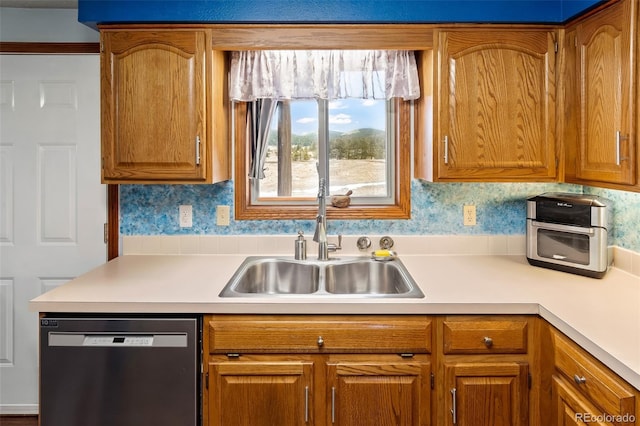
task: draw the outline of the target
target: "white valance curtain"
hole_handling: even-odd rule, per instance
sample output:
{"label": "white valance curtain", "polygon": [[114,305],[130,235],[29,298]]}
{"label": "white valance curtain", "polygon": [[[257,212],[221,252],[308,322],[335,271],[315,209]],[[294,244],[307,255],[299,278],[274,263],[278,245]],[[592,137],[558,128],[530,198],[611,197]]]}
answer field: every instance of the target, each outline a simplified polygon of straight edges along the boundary
{"label": "white valance curtain", "polygon": [[253,101],[266,98],[279,100],[292,99],[338,99],[349,98],[372,99],[389,99],[397,97],[406,100],[418,99],[420,95],[418,75],[414,53],[410,51],[355,50],[260,50],[256,51],[232,51],[230,78],[230,98],[235,101]]}

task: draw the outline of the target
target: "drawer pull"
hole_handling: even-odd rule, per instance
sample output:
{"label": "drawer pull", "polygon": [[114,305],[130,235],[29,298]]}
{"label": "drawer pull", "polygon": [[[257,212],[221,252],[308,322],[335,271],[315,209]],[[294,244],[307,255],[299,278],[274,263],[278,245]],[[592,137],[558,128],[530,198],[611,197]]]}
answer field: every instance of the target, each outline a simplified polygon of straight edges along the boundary
{"label": "drawer pull", "polygon": [[487,348],[491,348],[493,345],[493,339],[490,337],[484,337],[483,340],[483,342]]}
{"label": "drawer pull", "polygon": [[584,384],[587,382],[586,378],[583,376],[579,376],[576,374],[575,373],[574,378],[575,383],[579,385]]}
{"label": "drawer pull", "polygon": [[317,340],[317,343],[318,347],[322,347],[324,344],[324,340],[322,336],[319,336]]}

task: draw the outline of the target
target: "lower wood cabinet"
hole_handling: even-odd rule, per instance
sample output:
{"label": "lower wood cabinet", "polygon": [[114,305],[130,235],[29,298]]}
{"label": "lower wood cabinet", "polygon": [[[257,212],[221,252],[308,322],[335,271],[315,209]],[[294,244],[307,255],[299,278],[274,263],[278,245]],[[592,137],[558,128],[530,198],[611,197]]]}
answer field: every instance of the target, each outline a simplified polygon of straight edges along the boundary
{"label": "lower wood cabinet", "polygon": [[437,324],[438,344],[436,353],[443,355],[437,360],[439,373],[443,374],[442,386],[438,387],[440,405],[439,409],[438,424],[450,426],[483,426],[506,425],[517,426],[529,424],[530,377],[529,368],[532,357],[529,351],[531,335],[530,331],[534,326],[536,318],[524,316],[448,316],[439,318]]}
{"label": "lower wood cabinet", "polygon": [[446,417],[446,425],[468,426],[519,425],[528,425],[528,364],[515,362],[454,362],[445,364],[445,389],[449,390],[450,398],[445,400],[445,408],[451,415]]}
{"label": "lower wood cabinet", "polygon": [[599,418],[599,411],[593,404],[578,393],[572,386],[572,385],[562,378],[554,375],[552,385],[552,391],[554,406],[553,414],[554,416],[554,424],[557,426],[578,426],[587,423],[598,425],[610,425]]}
{"label": "lower wood cabinet", "polygon": [[313,424],[314,411],[312,402],[314,378],[314,361],[308,357],[279,357],[273,356],[240,358],[236,359],[223,356],[214,356],[209,359],[207,388],[209,392],[208,405],[209,426],[222,426],[235,425],[242,426],[270,426],[277,425],[288,426]]}
{"label": "lower wood cabinet", "polygon": [[208,329],[204,336],[205,358],[205,379],[204,424],[211,426],[260,426],[323,425],[358,426],[370,425],[401,426],[427,426],[431,424],[431,319],[425,316],[204,316]]}
{"label": "lower wood cabinet", "polygon": [[371,355],[363,356],[348,355],[336,357],[325,355],[296,356],[260,355],[214,355],[209,357],[207,388],[209,396],[207,401],[209,426],[238,426],[339,425],[346,426],[379,425],[425,426],[430,424],[430,377],[431,369],[428,356]]}
{"label": "lower wood cabinet", "polygon": [[346,426],[496,426],[639,425],[640,392],[542,319],[533,315],[463,315],[441,316],[407,315],[206,315],[203,339],[203,426],[287,426],[291,425]]}
{"label": "lower wood cabinet", "polygon": [[427,356],[415,355],[400,360],[396,358],[383,356],[367,357],[361,360],[342,357],[330,360],[327,364],[327,402],[325,412],[330,414],[327,424],[333,424],[345,426],[382,425],[430,425],[430,380],[431,366]]}
{"label": "lower wood cabinet", "polygon": [[579,424],[632,425],[637,424],[637,417],[640,412],[640,394],[615,374],[557,330],[552,330],[551,335],[554,354],[554,365],[552,381],[552,402],[555,424],[559,426]]}

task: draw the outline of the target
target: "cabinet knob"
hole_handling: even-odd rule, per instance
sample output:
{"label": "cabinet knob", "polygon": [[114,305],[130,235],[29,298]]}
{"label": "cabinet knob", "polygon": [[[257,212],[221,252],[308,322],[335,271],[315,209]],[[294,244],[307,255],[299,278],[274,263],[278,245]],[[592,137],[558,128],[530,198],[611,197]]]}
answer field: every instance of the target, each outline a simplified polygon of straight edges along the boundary
{"label": "cabinet knob", "polygon": [[584,376],[578,376],[576,373],[574,376],[574,380],[576,384],[581,385],[581,384],[585,384],[587,380],[586,379]]}
{"label": "cabinet knob", "polygon": [[493,345],[493,341],[491,337],[484,337],[483,340],[483,342],[487,348],[491,348]]}
{"label": "cabinet knob", "polygon": [[322,347],[324,344],[324,340],[322,336],[319,336],[317,342],[318,347]]}

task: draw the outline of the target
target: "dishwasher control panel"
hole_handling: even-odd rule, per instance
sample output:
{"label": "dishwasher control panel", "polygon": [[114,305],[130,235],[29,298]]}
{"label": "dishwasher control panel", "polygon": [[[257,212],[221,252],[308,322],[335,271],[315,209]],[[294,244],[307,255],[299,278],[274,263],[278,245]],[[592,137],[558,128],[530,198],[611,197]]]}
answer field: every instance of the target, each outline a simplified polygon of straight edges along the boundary
{"label": "dishwasher control panel", "polygon": [[85,346],[127,346],[132,347],[153,346],[153,336],[114,336],[92,335],[88,335],[84,337],[82,345]]}

